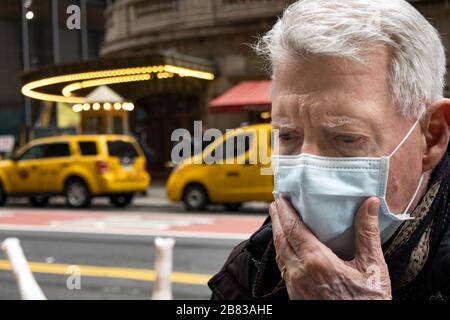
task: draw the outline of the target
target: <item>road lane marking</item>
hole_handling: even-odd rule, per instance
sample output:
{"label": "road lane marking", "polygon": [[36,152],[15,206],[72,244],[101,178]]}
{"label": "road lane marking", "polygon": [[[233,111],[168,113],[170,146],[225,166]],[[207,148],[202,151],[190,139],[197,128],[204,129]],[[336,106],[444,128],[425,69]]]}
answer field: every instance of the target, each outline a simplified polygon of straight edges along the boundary
{"label": "road lane marking", "polygon": [[[81,276],[107,278],[111,278],[133,280],[154,282],[156,278],[156,274],[154,270],[146,269],[112,267],[100,266],[77,265],[81,271]],[[172,283],[205,286],[212,275],[180,272],[172,272],[171,279]],[[52,264],[37,262],[29,262],[29,265],[32,272],[39,273],[71,276],[67,271],[70,264]],[[0,260],[0,270],[4,270],[11,271],[12,269],[9,260]]]}

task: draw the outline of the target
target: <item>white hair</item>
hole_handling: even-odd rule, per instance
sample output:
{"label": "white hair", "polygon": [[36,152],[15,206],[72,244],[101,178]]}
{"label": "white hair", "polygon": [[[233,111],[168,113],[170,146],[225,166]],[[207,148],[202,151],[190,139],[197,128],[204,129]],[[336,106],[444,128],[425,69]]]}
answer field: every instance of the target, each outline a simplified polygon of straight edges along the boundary
{"label": "white hair", "polygon": [[406,0],[299,0],[288,7],[272,29],[259,40],[255,47],[257,53],[269,61],[272,72],[277,62],[288,57],[321,56],[334,56],[364,63],[364,54],[381,45],[389,48],[391,53],[390,69],[388,77],[392,98],[400,113],[409,118],[418,118],[429,104],[443,97],[446,68],[445,50],[437,30]]}

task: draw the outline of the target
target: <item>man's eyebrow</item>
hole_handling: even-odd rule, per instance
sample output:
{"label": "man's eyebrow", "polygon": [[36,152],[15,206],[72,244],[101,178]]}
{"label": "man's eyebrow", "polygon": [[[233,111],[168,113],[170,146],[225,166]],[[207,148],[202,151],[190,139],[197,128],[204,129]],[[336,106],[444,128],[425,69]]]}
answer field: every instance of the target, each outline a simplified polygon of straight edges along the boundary
{"label": "man's eyebrow", "polygon": [[325,121],[321,122],[319,125],[326,128],[331,129],[332,129],[355,123],[361,123],[361,120],[354,118],[346,116],[340,116],[338,117],[334,117]]}
{"label": "man's eyebrow", "polygon": [[274,128],[281,128],[294,129],[298,127],[291,122],[282,120],[272,120],[271,122],[271,126]]}
{"label": "man's eyebrow", "polygon": [[[328,119],[317,124],[319,126],[328,129],[333,129],[353,124],[360,124],[364,122],[360,119],[356,118],[347,116],[334,116],[330,119]],[[275,128],[296,129],[300,127],[291,122],[288,117],[284,118],[273,120],[271,122],[272,127]]]}

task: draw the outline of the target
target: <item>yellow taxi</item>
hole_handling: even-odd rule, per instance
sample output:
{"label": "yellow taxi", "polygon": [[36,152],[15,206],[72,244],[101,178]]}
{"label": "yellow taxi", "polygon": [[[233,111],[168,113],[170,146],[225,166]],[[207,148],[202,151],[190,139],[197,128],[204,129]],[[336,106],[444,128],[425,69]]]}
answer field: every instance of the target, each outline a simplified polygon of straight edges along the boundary
{"label": "yellow taxi", "polygon": [[8,196],[28,196],[33,206],[42,206],[48,203],[50,195],[64,195],[70,207],[88,207],[95,196],[108,196],[112,204],[117,207],[124,207],[131,202],[135,193],[147,191],[150,181],[150,175],[146,172],[145,156],[139,145],[132,137],[123,135],[74,135],[43,138],[34,140],[20,148],[11,159],[0,161],[0,204],[4,204]]}
{"label": "yellow taxi", "polygon": [[254,201],[273,201],[273,178],[270,161],[271,145],[270,141],[271,127],[268,123],[239,128],[228,132],[215,140],[200,153],[179,163],[172,172],[166,184],[166,192],[170,201],[183,201],[187,210],[205,210],[208,204],[224,204],[228,210],[237,210],[243,202]]}

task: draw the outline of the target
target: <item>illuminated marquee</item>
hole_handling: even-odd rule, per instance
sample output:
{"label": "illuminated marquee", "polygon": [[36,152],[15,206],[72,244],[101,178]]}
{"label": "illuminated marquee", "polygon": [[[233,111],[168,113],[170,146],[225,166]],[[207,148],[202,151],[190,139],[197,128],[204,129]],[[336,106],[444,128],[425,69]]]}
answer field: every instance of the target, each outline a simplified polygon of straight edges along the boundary
{"label": "illuminated marquee", "polygon": [[[86,103],[85,98],[74,94],[75,91],[86,88],[104,85],[131,82],[145,81],[153,79],[164,79],[171,78],[175,76],[182,77],[191,77],[206,80],[214,80],[214,74],[209,72],[202,71],[171,65],[155,65],[153,66],[148,66],[125,68],[103,70],[69,74],[45,78],[29,82],[24,85],[21,90],[22,94],[28,97],[46,101],[82,104]],[[68,83],[61,91],[61,94],[53,94],[42,92],[42,88],[53,85],[63,84]]]}
{"label": "illuminated marquee", "polygon": [[87,103],[79,104],[75,104],[72,108],[74,112],[91,111],[89,110],[97,111],[102,110],[102,109],[106,111],[112,110],[119,111],[121,110],[126,111],[133,111],[134,109],[134,104],[129,102],[121,103],[117,102],[113,103],[106,102],[101,104],[97,102],[92,104]]}

